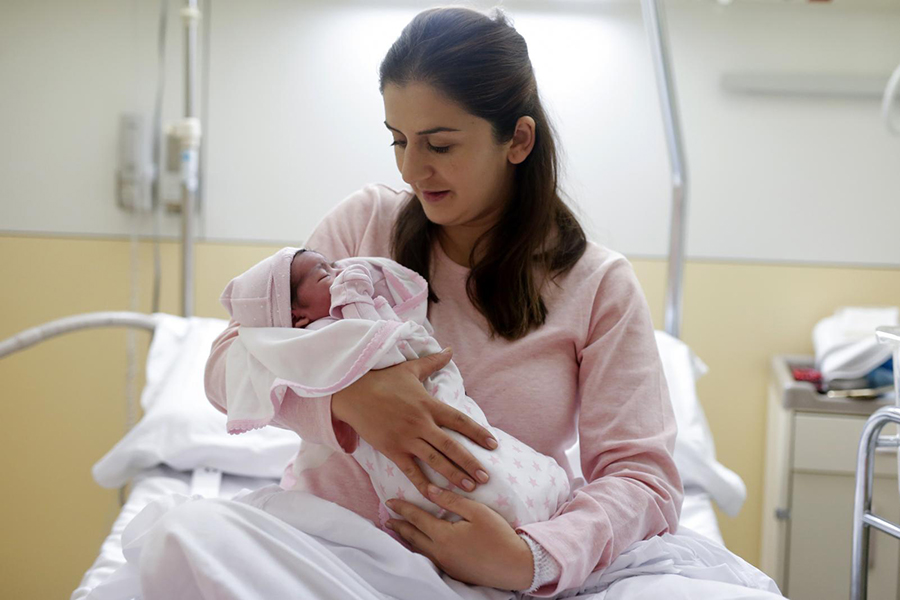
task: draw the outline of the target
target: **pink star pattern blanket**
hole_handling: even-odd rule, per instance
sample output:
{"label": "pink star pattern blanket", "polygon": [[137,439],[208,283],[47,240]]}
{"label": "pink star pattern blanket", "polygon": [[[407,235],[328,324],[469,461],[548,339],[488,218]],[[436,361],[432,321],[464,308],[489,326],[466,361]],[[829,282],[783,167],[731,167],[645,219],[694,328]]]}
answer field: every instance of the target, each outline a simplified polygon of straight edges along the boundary
{"label": "pink star pattern blanket", "polygon": [[[228,431],[239,433],[267,425],[274,418],[288,389],[301,397],[316,398],[335,393],[351,384],[371,369],[380,369],[441,351],[426,317],[428,289],[423,277],[391,260],[380,258],[354,258],[336,262],[341,270],[331,287],[331,316],[311,323],[306,329],[290,328],[290,259],[297,249],[285,248],[229,283],[221,301],[242,326],[227,358]],[[490,431],[500,444],[496,450],[488,451],[456,432],[446,431],[487,467],[491,480],[470,492],[452,487],[446,479],[423,462],[418,464],[433,483],[491,507],[515,527],[549,519],[570,495],[569,481],[563,469],[553,460],[489,424],[480,407],[466,395],[462,378],[453,361],[424,382],[426,389],[435,398],[463,412]],[[458,519],[423,497],[399,469],[362,439],[353,455],[369,476],[382,505],[382,525],[389,517],[400,518],[383,504],[387,499],[402,498],[437,516],[451,520]],[[333,450],[304,440],[293,468],[295,474],[321,466]],[[250,373],[250,377],[231,377],[240,372]]]}

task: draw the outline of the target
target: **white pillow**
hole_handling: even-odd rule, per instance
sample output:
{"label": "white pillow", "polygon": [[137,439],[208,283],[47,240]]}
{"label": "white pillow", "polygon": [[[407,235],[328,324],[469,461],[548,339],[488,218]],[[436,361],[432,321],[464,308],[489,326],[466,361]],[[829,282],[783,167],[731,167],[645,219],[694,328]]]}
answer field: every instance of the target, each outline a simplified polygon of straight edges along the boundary
{"label": "white pillow", "polygon": [[[656,340],[669,390],[678,429],[675,446],[674,459],[685,488],[698,488],[708,493],[726,514],[736,517],[746,498],[746,487],[741,478],[716,460],[714,442],[705,415],[696,395],[696,380],[706,373],[708,368],[685,343],[661,331],[656,331]],[[580,451],[577,443],[566,452],[576,478],[583,478],[580,466]]]}
{"label": "white pillow", "polygon": [[272,427],[237,435],[229,435],[225,429],[226,417],[212,406],[204,394],[204,370],[212,342],[224,329],[227,322],[219,319],[185,318],[162,314],[157,314],[158,322],[149,351],[146,368],[146,383],[141,399],[144,416],[93,468],[94,479],[103,487],[119,487],[143,470],[162,463],[182,471],[208,466],[231,474],[257,477],[280,478],[287,462],[297,453],[300,441],[296,433]]}

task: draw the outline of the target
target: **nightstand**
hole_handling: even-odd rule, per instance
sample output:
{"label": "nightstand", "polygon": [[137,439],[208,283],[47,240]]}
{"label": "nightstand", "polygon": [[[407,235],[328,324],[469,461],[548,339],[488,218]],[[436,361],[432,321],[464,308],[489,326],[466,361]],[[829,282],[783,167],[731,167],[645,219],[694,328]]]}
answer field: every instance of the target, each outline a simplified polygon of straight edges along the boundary
{"label": "nightstand", "polygon": [[[793,381],[790,366],[813,366],[812,356],[784,356],[773,358],[768,396],[766,455],[762,524],[761,568],[777,582],[783,594],[794,600],[844,600],[849,596],[854,482],[858,443],[867,417],[878,408],[894,405],[891,399],[865,400],[831,399],[816,392],[813,384]],[[900,545],[896,539],[873,531],[871,536],[869,582],[870,600],[899,598]],[[900,523],[900,496],[897,483],[898,465],[896,448],[877,456],[873,506],[876,513]],[[888,427],[883,434],[893,434]]]}

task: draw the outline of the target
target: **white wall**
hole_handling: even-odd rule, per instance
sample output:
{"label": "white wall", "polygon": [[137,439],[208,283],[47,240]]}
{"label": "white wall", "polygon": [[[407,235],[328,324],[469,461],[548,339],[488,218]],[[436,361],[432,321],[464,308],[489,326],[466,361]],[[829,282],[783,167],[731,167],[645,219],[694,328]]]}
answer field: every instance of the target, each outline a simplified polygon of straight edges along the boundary
{"label": "white wall", "polygon": [[[704,1],[668,4],[672,46],[692,183],[687,253],[692,258],[900,265],[900,139],[890,139],[879,124],[878,101],[741,96],[721,91],[721,73],[737,70],[888,73],[900,60],[899,9],[739,2],[727,7]],[[426,3],[321,2],[213,0],[211,19],[207,173],[202,232],[208,239],[301,242],[332,204],[369,181],[402,184],[394,166],[377,86],[377,67],[405,23]],[[135,221],[115,206],[113,181],[118,113],[126,109],[151,113],[154,87],[157,3],[145,1],[33,2],[18,0],[0,8],[0,230],[122,235]],[[593,238],[635,257],[666,255],[669,211],[667,163],[653,73],[637,3],[548,3],[508,3],[507,11],[528,42],[539,83],[566,151],[566,187],[584,214]],[[166,116],[176,118],[181,110],[181,33],[174,1],[170,23]],[[166,216],[165,232],[177,234],[177,219]]]}

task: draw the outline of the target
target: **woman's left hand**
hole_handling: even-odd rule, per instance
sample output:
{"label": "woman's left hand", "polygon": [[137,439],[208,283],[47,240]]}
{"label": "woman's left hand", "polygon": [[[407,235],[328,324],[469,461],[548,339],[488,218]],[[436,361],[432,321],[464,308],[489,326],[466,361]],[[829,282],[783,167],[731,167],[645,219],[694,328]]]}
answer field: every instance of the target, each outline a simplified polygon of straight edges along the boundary
{"label": "woman's left hand", "polygon": [[499,514],[487,506],[430,484],[428,488],[430,500],[439,506],[460,516],[462,520],[453,523],[435,517],[410,503],[396,499],[388,501],[388,506],[407,520],[390,519],[387,525],[400,535],[416,551],[427,557],[451,577],[466,583],[510,590],[524,590],[530,586],[533,578],[533,558],[529,546]]}

